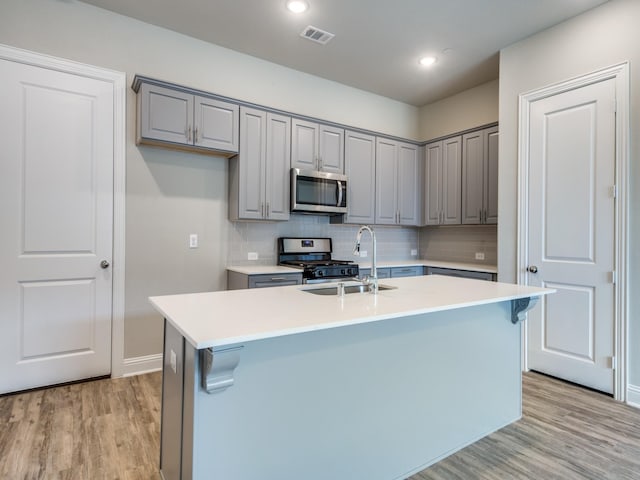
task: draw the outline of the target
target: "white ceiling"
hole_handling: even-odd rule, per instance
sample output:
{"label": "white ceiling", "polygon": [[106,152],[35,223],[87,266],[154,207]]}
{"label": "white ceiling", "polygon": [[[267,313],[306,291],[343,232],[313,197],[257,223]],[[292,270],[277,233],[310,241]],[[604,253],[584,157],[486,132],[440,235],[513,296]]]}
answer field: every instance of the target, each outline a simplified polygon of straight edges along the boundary
{"label": "white ceiling", "polygon": [[[421,106],[499,77],[499,49],[603,3],[608,0],[308,0],[310,8],[307,12],[297,15],[285,10],[285,0],[82,0],[88,3],[131,17],[279,64],[414,105]],[[298,35],[308,24],[335,34],[335,38],[323,46],[302,38]],[[438,56],[438,62],[430,68],[418,65],[419,58],[428,54]]]}

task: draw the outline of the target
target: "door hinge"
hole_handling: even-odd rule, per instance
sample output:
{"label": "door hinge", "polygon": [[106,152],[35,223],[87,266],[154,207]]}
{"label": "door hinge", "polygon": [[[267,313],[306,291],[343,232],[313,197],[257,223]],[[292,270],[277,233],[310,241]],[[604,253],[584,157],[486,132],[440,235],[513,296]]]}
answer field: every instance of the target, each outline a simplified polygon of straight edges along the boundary
{"label": "door hinge", "polygon": [[617,113],[617,100],[615,97],[613,100],[613,112],[616,113]]}
{"label": "door hinge", "polygon": [[616,370],[617,368],[617,364],[615,355],[610,357],[608,357],[608,360],[609,368]]}
{"label": "door hinge", "polygon": [[609,272],[609,283],[613,284],[617,284],[616,271],[613,271]]}
{"label": "door hinge", "polygon": [[617,199],[617,193],[618,193],[617,189],[617,185],[614,185],[610,187],[610,197],[615,199],[616,197]]}

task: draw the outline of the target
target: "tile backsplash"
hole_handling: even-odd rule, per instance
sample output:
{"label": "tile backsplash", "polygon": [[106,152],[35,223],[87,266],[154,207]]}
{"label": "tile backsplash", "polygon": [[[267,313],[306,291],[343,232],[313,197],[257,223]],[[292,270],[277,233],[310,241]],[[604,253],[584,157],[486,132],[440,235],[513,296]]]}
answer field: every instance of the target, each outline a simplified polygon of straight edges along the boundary
{"label": "tile backsplash", "polygon": [[[434,260],[495,265],[497,264],[497,225],[457,225],[448,226],[424,227],[420,229],[420,256],[427,259]],[[475,260],[475,253],[484,253],[484,260]]]}
{"label": "tile backsplash", "polygon": [[[458,226],[416,227],[374,226],[377,239],[377,252],[379,261],[411,260],[419,258],[424,259],[493,265],[497,264],[497,227],[493,225],[456,225]],[[288,222],[230,222],[229,234],[228,265],[273,265],[277,263],[277,238],[282,236],[301,237],[330,237],[333,241],[333,258],[354,261],[359,258],[352,255],[358,225],[337,225],[329,223],[329,217],[309,215],[292,215]],[[365,233],[362,240],[362,249],[371,254],[370,237]],[[249,252],[258,254],[258,260],[248,260]],[[484,260],[475,260],[476,252],[484,253]],[[411,250],[418,250],[418,256],[411,256]],[[362,263],[370,261],[369,255]]]}
{"label": "tile backsplash", "polygon": [[[333,242],[333,257],[337,259],[354,260],[358,259],[352,254],[359,225],[335,225],[329,223],[329,217],[308,215],[292,215],[288,222],[231,222],[228,265],[272,265],[277,263],[277,251],[276,239],[283,236],[322,237],[331,237]],[[377,252],[379,260],[408,260],[419,256],[411,257],[411,249],[419,250],[419,229],[414,227],[396,227],[374,226],[377,240]],[[371,255],[369,234],[365,233],[362,238],[362,250],[366,250]],[[248,260],[248,255],[251,251],[258,254],[258,260]],[[370,256],[362,261],[369,261]]]}

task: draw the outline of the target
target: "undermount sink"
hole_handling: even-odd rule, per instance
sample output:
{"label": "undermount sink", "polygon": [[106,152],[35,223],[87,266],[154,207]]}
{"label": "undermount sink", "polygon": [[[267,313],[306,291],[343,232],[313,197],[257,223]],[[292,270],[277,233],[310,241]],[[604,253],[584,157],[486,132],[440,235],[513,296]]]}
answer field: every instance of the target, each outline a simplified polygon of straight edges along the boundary
{"label": "undermount sink", "polygon": [[[336,284],[335,286],[304,289],[303,291],[317,295],[338,295],[338,287]],[[344,294],[363,293],[369,293],[371,286],[364,284],[358,284],[354,285],[344,285]],[[383,291],[387,290],[396,289],[397,287],[379,284],[378,287],[378,291]]]}

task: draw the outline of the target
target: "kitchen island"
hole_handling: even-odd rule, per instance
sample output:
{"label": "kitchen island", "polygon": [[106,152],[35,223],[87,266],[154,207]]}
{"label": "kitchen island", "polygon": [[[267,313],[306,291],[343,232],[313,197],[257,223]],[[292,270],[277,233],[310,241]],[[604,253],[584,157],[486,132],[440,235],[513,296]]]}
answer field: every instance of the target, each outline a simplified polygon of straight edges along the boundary
{"label": "kitchen island", "polygon": [[433,275],[385,280],[383,284],[394,288],[374,294],[317,295],[306,290],[324,287],[311,285],[154,297],[150,301],[165,319],[161,456],[161,470],[165,480],[217,478],[239,480],[270,479],[402,479],[521,417],[521,370],[520,321],[535,299],[553,290]]}

